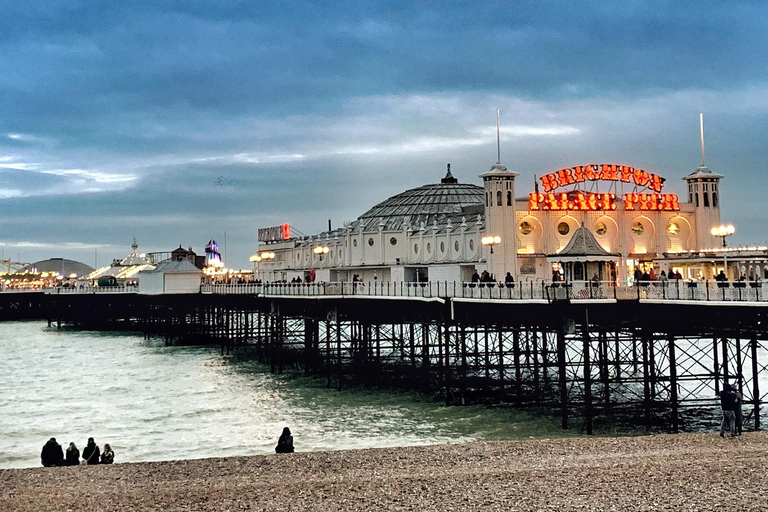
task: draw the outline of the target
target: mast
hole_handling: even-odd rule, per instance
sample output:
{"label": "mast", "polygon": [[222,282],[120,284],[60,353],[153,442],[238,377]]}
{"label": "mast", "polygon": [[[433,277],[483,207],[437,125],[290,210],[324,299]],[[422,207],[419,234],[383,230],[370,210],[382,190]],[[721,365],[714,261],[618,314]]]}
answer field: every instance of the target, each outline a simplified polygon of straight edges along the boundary
{"label": "mast", "polygon": [[703,113],[700,113],[700,132],[701,154],[701,166],[704,167],[705,165],[705,150],[704,141],[703,118]]}
{"label": "mast", "polygon": [[496,125],[497,129],[497,164],[500,164],[500,118],[499,120],[500,112],[498,108],[497,110],[497,121]]}

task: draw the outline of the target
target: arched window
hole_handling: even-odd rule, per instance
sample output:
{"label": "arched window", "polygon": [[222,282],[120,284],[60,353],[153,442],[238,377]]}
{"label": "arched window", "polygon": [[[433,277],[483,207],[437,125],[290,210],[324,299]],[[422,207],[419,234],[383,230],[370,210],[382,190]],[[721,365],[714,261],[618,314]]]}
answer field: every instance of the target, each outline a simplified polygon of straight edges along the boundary
{"label": "arched window", "polygon": [[695,206],[698,207],[699,207],[699,195],[697,192],[695,195]]}
{"label": "arched window", "polygon": [[512,206],[512,193],[511,191],[507,191],[507,206]]}
{"label": "arched window", "polygon": [[502,193],[501,191],[497,191],[497,206],[502,206]]}
{"label": "arched window", "polygon": [[704,192],[703,195],[703,202],[705,207],[709,207],[709,194],[706,192]]}
{"label": "arched window", "polygon": [[713,192],[712,195],[712,205],[713,207],[717,207],[718,205],[718,196],[716,192]]}
{"label": "arched window", "polygon": [[489,205],[489,193],[486,193],[485,195],[485,199],[486,207],[490,206]]}

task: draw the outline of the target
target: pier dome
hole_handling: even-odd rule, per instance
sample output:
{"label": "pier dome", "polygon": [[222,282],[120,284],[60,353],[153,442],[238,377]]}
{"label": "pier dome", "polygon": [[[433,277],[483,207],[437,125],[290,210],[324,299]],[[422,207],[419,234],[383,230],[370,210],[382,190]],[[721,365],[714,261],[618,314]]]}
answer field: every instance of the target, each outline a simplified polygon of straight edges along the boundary
{"label": "pier dome", "polygon": [[[398,229],[406,219],[417,229],[422,222],[427,226],[436,221],[440,223],[449,217],[482,213],[482,208],[484,189],[478,185],[458,183],[457,179],[452,176],[448,164],[448,169],[444,178],[438,183],[428,184],[399,193],[377,204],[363,214],[353,223],[353,228],[364,223],[368,228],[384,223],[384,229]],[[472,212],[467,211],[467,207],[473,207]]]}

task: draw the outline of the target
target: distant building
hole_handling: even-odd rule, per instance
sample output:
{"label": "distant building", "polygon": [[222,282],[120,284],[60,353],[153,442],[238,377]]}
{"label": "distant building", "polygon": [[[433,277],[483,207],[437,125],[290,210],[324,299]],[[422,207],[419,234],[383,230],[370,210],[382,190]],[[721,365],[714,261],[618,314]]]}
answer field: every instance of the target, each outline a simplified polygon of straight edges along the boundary
{"label": "distant building", "polygon": [[92,284],[97,284],[101,278],[103,283],[105,278],[114,277],[116,283],[120,285],[129,284],[136,284],[137,275],[140,271],[155,268],[148,260],[145,255],[137,253],[138,243],[134,237],[131,247],[131,253],[121,260],[115,259],[110,265],[99,268],[87,275],[85,279]]}
{"label": "distant building", "polygon": [[78,277],[87,275],[93,272],[94,268],[86,264],[77,261],[61,258],[50,258],[50,259],[38,261],[24,267],[23,271],[27,271],[41,273],[55,273],[66,278],[74,275]]}

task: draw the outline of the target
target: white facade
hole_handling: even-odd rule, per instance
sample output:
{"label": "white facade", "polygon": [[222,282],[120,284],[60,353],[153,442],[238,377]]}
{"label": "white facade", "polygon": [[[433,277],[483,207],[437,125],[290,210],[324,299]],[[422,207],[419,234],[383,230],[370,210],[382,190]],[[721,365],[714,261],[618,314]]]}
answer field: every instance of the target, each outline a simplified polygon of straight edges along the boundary
{"label": "white facade", "polygon": [[201,283],[202,271],[188,261],[169,261],[158,264],[155,269],[142,271],[138,275],[138,293],[150,295],[163,294],[178,294],[199,293]]}
{"label": "white facade", "polygon": [[[354,221],[345,223],[342,228],[312,236],[265,242],[259,245],[260,254],[273,254],[258,263],[256,278],[266,282],[314,279],[325,282],[352,281],[355,276],[364,281],[416,282],[421,281],[470,281],[473,273],[487,270],[499,281],[509,272],[516,280],[549,280],[553,270],[552,258],[567,245],[576,230],[582,226],[588,229],[605,251],[621,256],[605,270],[621,282],[638,269],[672,270],[665,262],[668,255],[714,247],[719,241],[708,233],[720,220],[719,181],[723,177],[702,166],[685,178],[689,196],[681,198],[671,193],[660,193],[665,180],[655,174],[631,167],[608,164],[581,166],[560,170],[541,178],[542,184],[558,189],[542,195],[538,185],[528,196],[516,197],[515,178],[519,175],[498,163],[481,175],[483,186],[461,184],[448,172],[441,182],[407,190],[380,203]],[[498,245],[482,246],[484,236],[500,237]]]}

